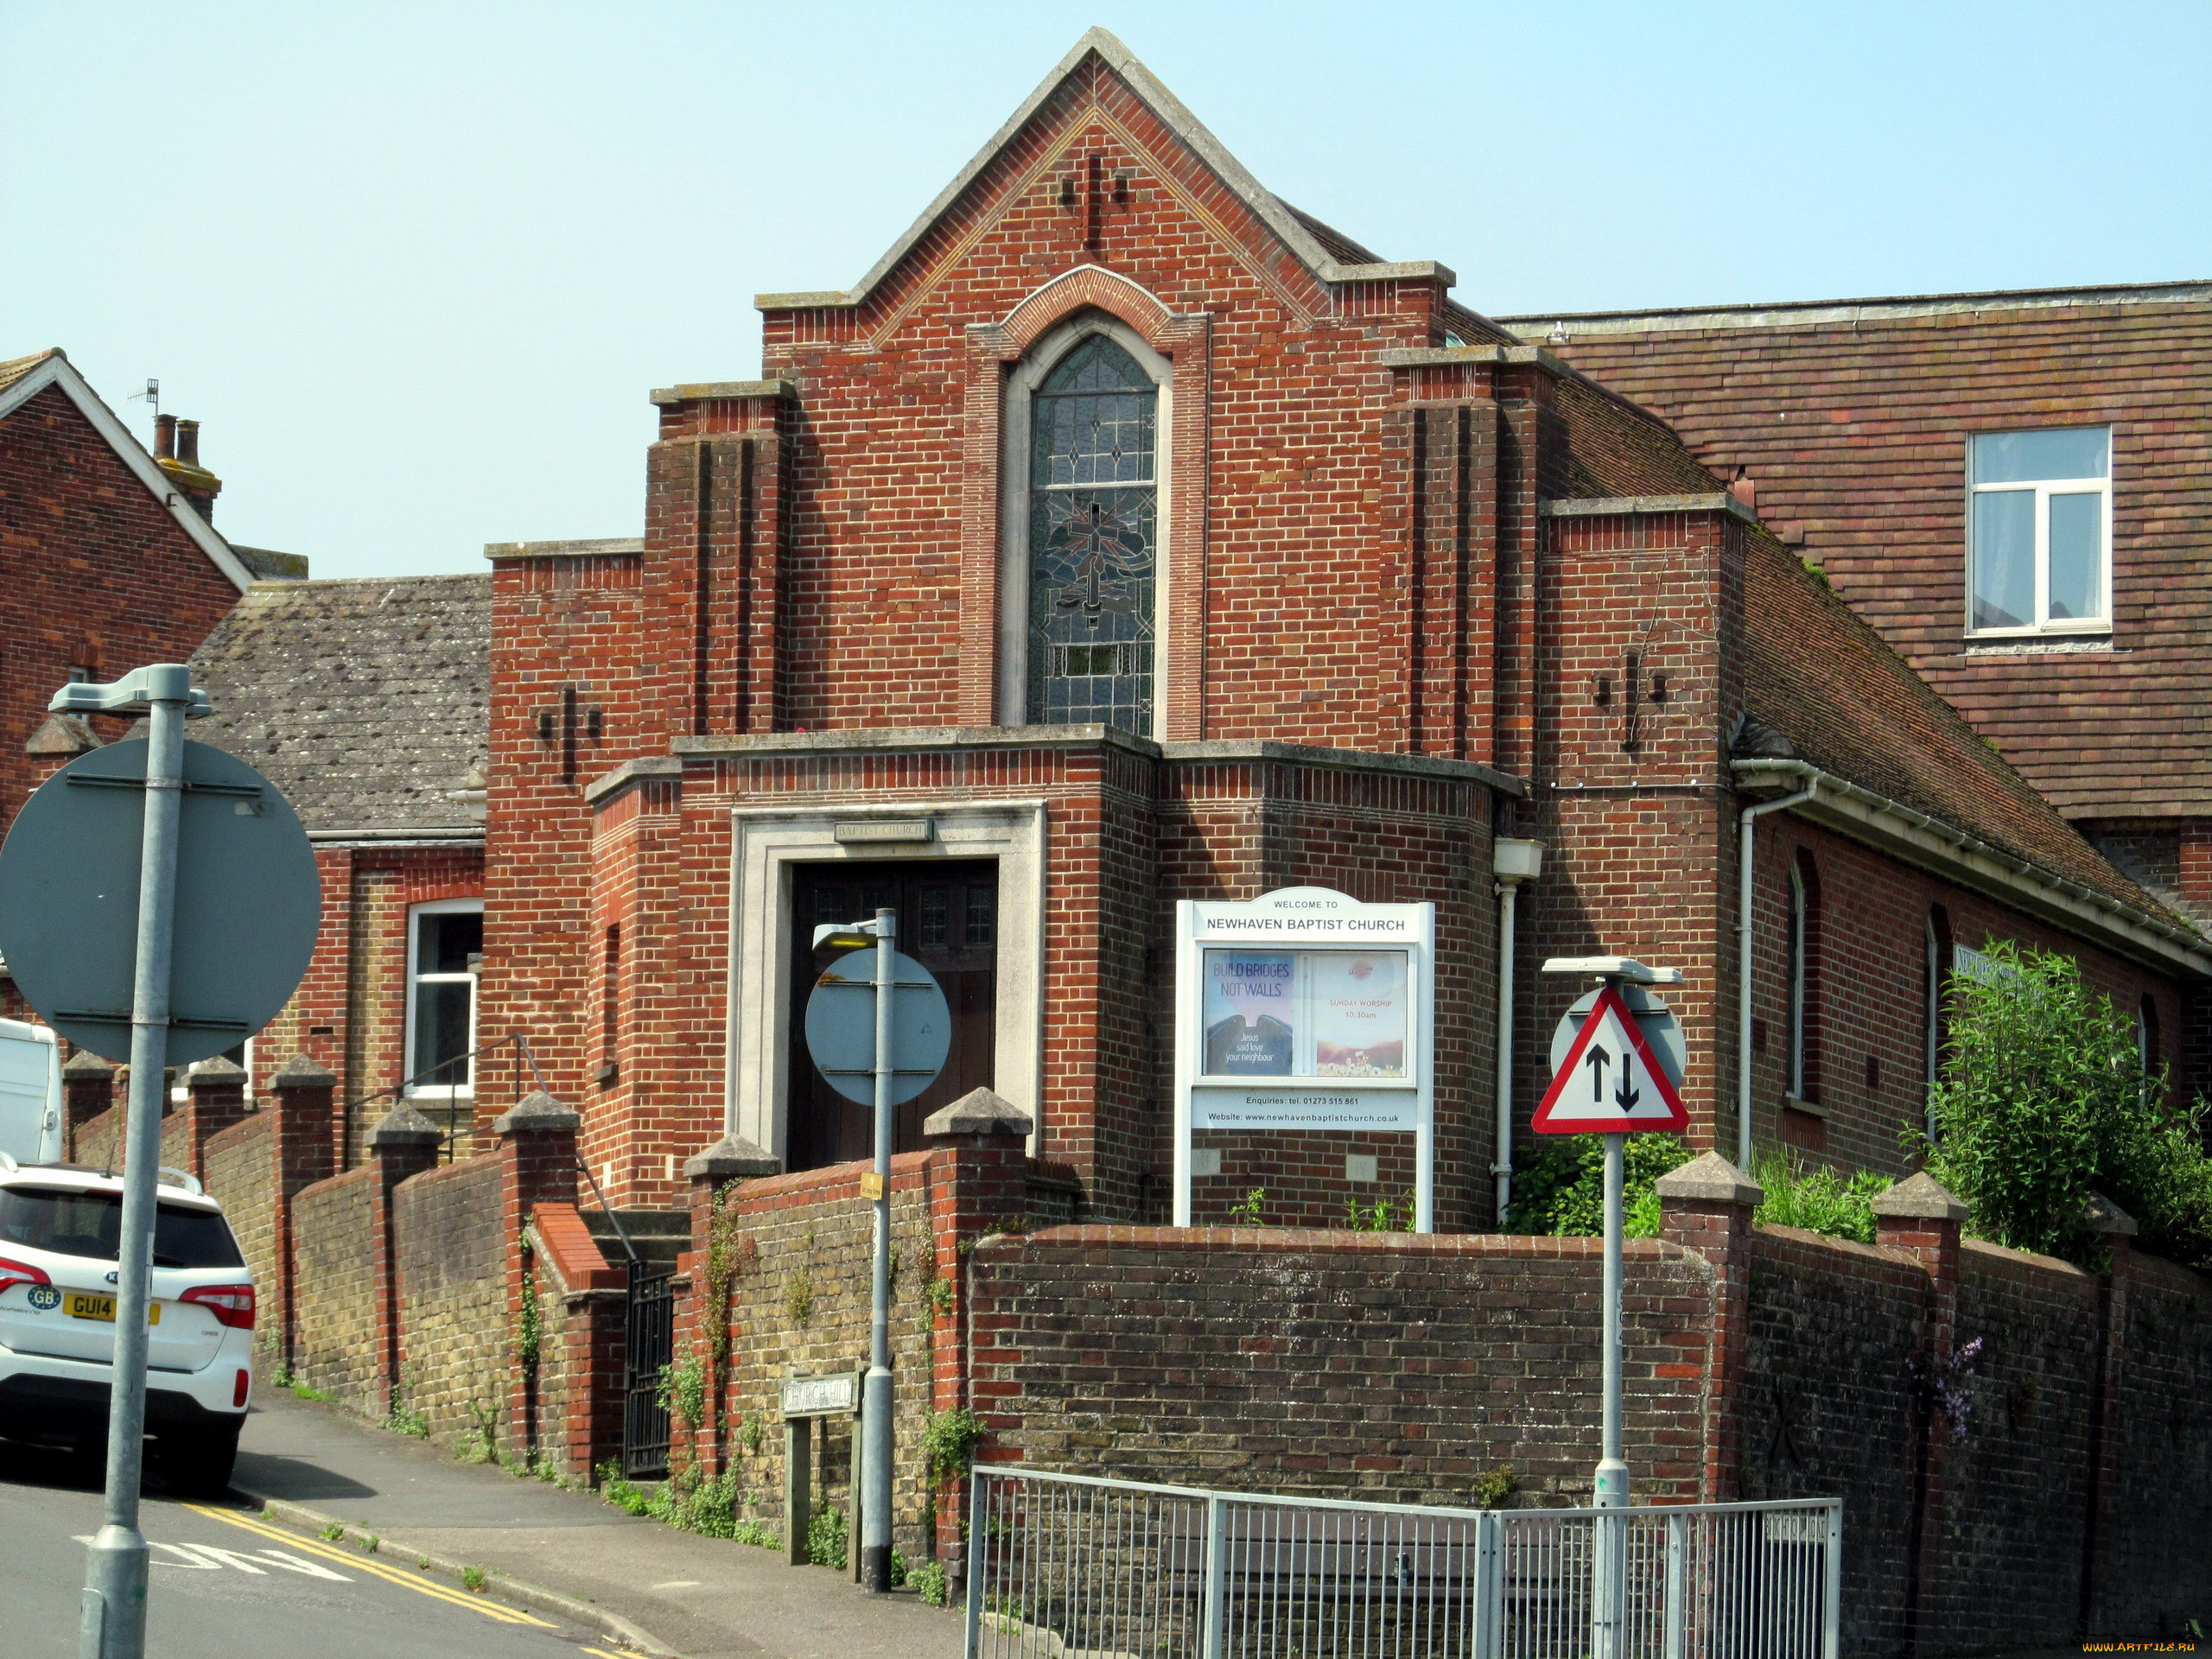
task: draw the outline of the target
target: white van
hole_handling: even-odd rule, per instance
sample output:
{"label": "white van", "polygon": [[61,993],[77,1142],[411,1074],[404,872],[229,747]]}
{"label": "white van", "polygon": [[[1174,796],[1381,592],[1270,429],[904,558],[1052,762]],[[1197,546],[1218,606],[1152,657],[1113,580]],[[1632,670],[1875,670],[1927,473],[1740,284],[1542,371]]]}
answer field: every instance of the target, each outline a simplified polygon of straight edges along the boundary
{"label": "white van", "polygon": [[59,1162],[63,1153],[63,1104],[60,1054],[55,1033],[48,1027],[0,1018],[0,1150],[21,1166]]}

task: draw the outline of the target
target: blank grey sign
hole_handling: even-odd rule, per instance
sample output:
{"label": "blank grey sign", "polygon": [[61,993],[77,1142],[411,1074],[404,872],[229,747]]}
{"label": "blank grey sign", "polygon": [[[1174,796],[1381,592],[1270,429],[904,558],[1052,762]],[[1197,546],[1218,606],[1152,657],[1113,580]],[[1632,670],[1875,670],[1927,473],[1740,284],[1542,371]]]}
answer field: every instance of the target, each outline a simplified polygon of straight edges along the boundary
{"label": "blank grey sign", "polygon": [[[281,1011],[306,970],[319,929],[321,885],[312,845],[288,801],[252,767],[218,749],[192,741],[184,743],[168,1064],[178,1067],[238,1046]],[[132,739],[77,757],[32,795],[0,845],[0,950],[19,989],[40,1015],[73,1042],[114,1061],[130,1058],[147,742]]]}
{"label": "blank grey sign", "polygon": [[[804,1030],[810,1054],[826,1080],[844,1096],[865,1104],[874,1100],[875,1027],[875,948],[864,948],[840,957],[819,976],[806,1007]],[[925,967],[904,953],[893,951],[893,1104],[902,1103],[922,1093],[942,1071],[949,1053],[951,1026],[948,1003],[941,987]]]}

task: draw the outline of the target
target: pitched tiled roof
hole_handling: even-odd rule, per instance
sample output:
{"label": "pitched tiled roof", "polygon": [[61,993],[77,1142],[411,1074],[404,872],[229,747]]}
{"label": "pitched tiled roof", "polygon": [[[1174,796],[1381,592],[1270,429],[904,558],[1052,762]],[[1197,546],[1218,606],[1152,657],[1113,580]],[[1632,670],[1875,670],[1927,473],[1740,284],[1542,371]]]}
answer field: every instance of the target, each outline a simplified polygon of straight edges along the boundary
{"label": "pitched tiled roof", "polygon": [[0,361],[0,390],[3,390],[30,372],[48,358],[59,354],[58,348],[51,348],[23,357]]}
{"label": "pitched tiled roof", "polygon": [[2157,899],[2122,874],[2075,832],[2050,804],[1789,550],[1766,534],[1746,535],[1745,617],[1745,697],[1748,719],[1781,732],[1799,756],[1827,772],[1914,809],[2063,877],[2154,916],[2169,914]]}
{"label": "pitched tiled roof", "polygon": [[1711,493],[1717,488],[1714,474],[1700,463],[1662,418],[1573,372],[1560,377],[1557,406],[1567,426],[1569,458],[1563,494],[1573,498],[1618,497]]}
{"label": "pitched tiled roof", "polygon": [[[2212,560],[2204,528],[2212,521],[2212,283],[2202,283],[1624,314],[1530,322],[1527,337],[1659,414],[1724,478],[1747,468],[1764,522],[1799,531],[1837,590],[2070,818],[2115,822],[2212,817]],[[2112,427],[2113,630],[2109,638],[1983,641],[1967,634],[1967,518],[1961,498],[1970,433],[2077,423]]]}
{"label": "pitched tiled roof", "polygon": [[193,723],[190,735],[246,760],[278,785],[311,831],[478,831],[470,814],[453,798],[486,764],[491,579],[487,575],[256,583],[194,656],[194,680],[210,693],[215,715]]}
{"label": "pitched tiled roof", "polygon": [[1281,202],[1281,206],[1336,259],[1346,264],[1380,264],[1381,257],[1333,227],[1287,202]]}

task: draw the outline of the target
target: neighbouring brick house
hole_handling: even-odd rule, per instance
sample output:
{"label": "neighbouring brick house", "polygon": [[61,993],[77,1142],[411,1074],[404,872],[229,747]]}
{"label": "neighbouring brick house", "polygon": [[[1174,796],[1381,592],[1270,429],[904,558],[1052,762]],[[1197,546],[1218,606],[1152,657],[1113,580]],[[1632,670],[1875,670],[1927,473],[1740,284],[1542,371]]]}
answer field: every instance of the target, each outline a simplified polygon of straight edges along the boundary
{"label": "neighbouring brick house", "polygon": [[192,655],[195,683],[209,692],[215,714],[193,723],[189,735],[250,762],[278,786],[299,814],[314,844],[324,882],[321,936],[302,988],[251,1046],[256,1093],[281,1063],[303,1053],[338,1077],[337,1145],[342,1167],[357,1160],[364,1136],[391,1102],[351,1105],[393,1089],[438,1122],[473,1122],[474,1050],[500,1034],[476,1031],[474,977],[482,940],[483,818],[489,582],[480,575],[257,583]]}
{"label": "neighbouring brick house", "polygon": [[[1544,841],[1549,863],[1522,896],[1515,1110],[1524,1125],[1570,984],[1535,975],[1545,957],[1616,952],[1680,968],[1694,1141],[1736,1147],[1741,1043],[1755,1136],[1892,1171],[1929,1069],[1942,950],[2007,936],[2067,948],[2174,1053],[2212,957],[2197,934],[2088,846],[1652,412],[1452,300],[1444,266],[1383,261],[1266,191],[1110,36],[1079,47],[855,289],[765,296],[765,378],[660,391],[642,539],[493,546],[484,1027],[531,1033],[554,1092],[582,1110],[584,1154],[619,1205],[675,1202],[684,1161],[727,1129],[793,1169],[833,1166],[863,1150],[863,1118],[821,1088],[794,1039],[813,925],[891,904],[961,1008],[953,1064],[902,1122],[904,1147],[929,1109],[983,1084],[1036,1120],[1031,1150],[1098,1217],[1160,1217],[1168,1159],[1172,902],[1309,884],[1438,906],[1439,1193],[1446,1227],[1490,1223],[1497,969],[1493,836]],[[1322,1222],[1409,1179],[1403,1137],[1217,1137],[1200,1217],[1264,1185],[1272,1218]],[[1756,829],[1753,1017],[1738,1020],[1735,835],[1746,805],[1811,789]],[[507,1077],[479,1095],[485,1119],[515,1098]]]}
{"label": "neighbouring brick house", "polygon": [[2198,712],[2212,690],[2212,629],[2199,596],[2212,565],[2212,283],[2196,282],[1520,317],[1510,327],[1659,414],[1795,548],[2082,832],[2163,900],[2201,918],[2212,913],[2212,748]]}

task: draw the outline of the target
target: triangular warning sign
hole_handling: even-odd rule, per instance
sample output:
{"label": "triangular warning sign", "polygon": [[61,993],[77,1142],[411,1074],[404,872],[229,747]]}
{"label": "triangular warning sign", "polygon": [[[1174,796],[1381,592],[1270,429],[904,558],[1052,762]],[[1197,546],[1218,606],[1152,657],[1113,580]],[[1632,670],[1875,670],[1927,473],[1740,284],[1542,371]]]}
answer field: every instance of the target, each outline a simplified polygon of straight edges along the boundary
{"label": "triangular warning sign", "polygon": [[1535,1112],[1532,1127],[1538,1134],[1611,1133],[1683,1130],[1688,1120],[1678,1094],[1613,984],[1608,982],[1587,1015]]}

